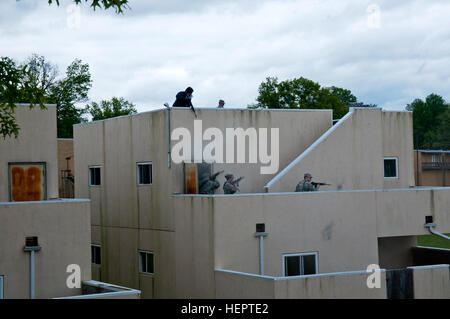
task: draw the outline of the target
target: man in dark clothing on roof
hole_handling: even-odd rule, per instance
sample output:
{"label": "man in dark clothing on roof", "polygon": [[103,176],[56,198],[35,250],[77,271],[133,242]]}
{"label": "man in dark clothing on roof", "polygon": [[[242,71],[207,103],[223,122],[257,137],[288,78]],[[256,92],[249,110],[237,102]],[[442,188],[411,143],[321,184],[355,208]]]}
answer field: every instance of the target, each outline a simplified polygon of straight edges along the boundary
{"label": "man in dark clothing on roof", "polygon": [[193,107],[191,100],[192,98],[193,89],[190,87],[189,87],[184,91],[180,91],[176,96],[176,100],[173,105],[173,107]]}
{"label": "man in dark clothing on roof", "polygon": [[190,87],[189,87],[184,91],[180,91],[176,96],[176,100],[173,105],[173,107],[182,107],[191,108],[197,118],[197,116],[196,112],[192,104],[191,100],[193,96],[192,94],[194,90]]}

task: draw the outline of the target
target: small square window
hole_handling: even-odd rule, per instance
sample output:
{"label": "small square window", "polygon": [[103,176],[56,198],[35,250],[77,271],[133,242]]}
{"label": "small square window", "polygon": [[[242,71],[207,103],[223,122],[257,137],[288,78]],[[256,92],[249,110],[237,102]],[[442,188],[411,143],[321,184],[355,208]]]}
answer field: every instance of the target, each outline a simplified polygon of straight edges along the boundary
{"label": "small square window", "polygon": [[308,275],[317,274],[318,270],[317,269],[317,253],[305,253],[303,254],[295,254],[283,255],[283,262],[284,268],[283,270],[284,276],[293,276]]}
{"label": "small square window", "polygon": [[154,272],[154,255],[152,252],[148,252],[140,251],[139,254],[139,272],[142,273],[153,274]]}
{"label": "small square window", "polygon": [[398,178],[398,162],[397,158],[384,158],[384,177],[387,178]]}
{"label": "small square window", "polygon": [[91,245],[91,256],[92,264],[99,265],[101,265],[101,246],[99,245]]}
{"label": "small square window", "polygon": [[99,166],[92,166],[94,167],[89,167],[89,186],[100,186],[101,184],[101,167]]}
{"label": "small square window", "polygon": [[138,170],[137,174],[138,178],[138,185],[151,185],[152,183],[152,165],[151,161],[146,163],[138,163],[137,166]]}

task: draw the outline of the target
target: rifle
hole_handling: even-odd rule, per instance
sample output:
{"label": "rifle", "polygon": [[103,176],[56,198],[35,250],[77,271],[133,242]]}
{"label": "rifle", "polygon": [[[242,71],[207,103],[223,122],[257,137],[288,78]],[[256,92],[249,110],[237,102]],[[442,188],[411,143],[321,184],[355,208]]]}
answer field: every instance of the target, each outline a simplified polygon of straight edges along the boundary
{"label": "rifle", "polygon": [[311,182],[311,183],[314,187],[321,186],[331,186],[331,184],[316,182]]}
{"label": "rifle", "polygon": [[196,119],[197,118],[197,114],[195,108],[194,109],[193,105],[191,105],[191,109],[194,113]]}
{"label": "rifle", "polygon": [[236,185],[239,186],[239,182],[243,179],[245,178],[243,177],[241,177],[231,182],[232,185]]}

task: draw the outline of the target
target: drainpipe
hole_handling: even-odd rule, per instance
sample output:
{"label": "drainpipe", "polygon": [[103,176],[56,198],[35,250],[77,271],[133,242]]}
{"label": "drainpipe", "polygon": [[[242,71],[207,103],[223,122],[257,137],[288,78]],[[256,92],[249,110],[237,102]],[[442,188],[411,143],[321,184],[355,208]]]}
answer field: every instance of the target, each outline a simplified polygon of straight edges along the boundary
{"label": "drainpipe", "polygon": [[167,109],[167,126],[168,144],[168,168],[171,168],[171,145],[170,128],[170,107],[168,103],[167,102],[163,104]]}
{"label": "drainpipe", "polygon": [[265,232],[265,224],[256,224],[256,232],[254,236],[257,237],[259,237],[259,251],[260,263],[260,275],[264,275],[264,251],[263,238],[269,235],[267,234],[269,233]]}
{"label": "drainpipe", "polygon": [[26,243],[24,249],[25,252],[30,252],[30,299],[35,299],[35,252],[40,251],[42,247],[38,246],[38,242],[37,237],[27,237],[26,239]]}
{"label": "drainpipe", "polygon": [[434,230],[433,227],[437,226],[436,225],[435,223],[431,222],[432,223],[427,223],[426,222],[425,227],[427,227],[431,233],[440,237],[445,238],[445,239],[450,240],[450,237],[447,236]]}

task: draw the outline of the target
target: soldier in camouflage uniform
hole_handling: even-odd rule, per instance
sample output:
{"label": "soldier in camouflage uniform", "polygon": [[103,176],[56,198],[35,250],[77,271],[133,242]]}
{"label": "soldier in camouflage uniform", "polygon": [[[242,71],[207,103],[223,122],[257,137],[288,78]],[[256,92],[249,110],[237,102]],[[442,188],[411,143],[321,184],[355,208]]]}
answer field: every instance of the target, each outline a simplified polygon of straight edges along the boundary
{"label": "soldier in camouflage uniform", "polygon": [[312,182],[312,178],[311,174],[308,173],[304,174],[304,180],[301,181],[297,184],[295,192],[301,192],[318,191],[319,187],[319,185],[314,186],[311,182]]}
{"label": "soldier in camouflage uniform", "polygon": [[214,178],[205,173],[200,183],[199,192],[199,194],[214,194],[214,190],[220,187],[220,183],[214,179],[218,176],[216,174]]}
{"label": "soldier in camouflage uniform", "polygon": [[237,192],[238,188],[238,186],[233,184],[234,175],[232,174],[227,174],[225,175],[226,181],[223,186],[224,194],[233,194]]}

